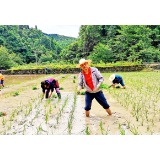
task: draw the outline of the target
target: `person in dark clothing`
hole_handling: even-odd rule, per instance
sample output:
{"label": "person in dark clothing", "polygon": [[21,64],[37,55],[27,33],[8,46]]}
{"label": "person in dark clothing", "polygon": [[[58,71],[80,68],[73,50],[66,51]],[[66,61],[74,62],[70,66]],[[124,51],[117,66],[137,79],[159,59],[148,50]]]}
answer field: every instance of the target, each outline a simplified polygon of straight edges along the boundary
{"label": "person in dark clothing", "polygon": [[113,84],[112,85],[113,89],[115,86],[116,85],[120,83],[124,89],[126,88],[123,81],[122,77],[118,75],[112,74],[109,78],[110,82],[111,80]]}
{"label": "person in dark clothing", "polygon": [[[46,98],[50,98],[51,97],[54,90],[54,88],[55,88],[57,95],[59,98],[60,100],[61,98],[61,94],[60,94],[58,81],[52,78],[48,79],[44,81],[41,82],[41,86],[43,94],[42,100],[43,99],[45,94],[45,89],[46,91]],[[49,95],[50,90],[51,90],[51,94]]]}

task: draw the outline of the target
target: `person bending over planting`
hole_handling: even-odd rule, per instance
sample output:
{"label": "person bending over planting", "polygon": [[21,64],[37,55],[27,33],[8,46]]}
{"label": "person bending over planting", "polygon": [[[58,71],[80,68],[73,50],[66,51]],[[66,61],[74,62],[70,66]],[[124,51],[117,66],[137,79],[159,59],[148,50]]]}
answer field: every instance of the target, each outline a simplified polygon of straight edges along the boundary
{"label": "person bending over planting", "polygon": [[113,89],[115,86],[116,85],[120,83],[123,87],[125,90],[125,87],[122,77],[118,75],[112,74],[109,78],[110,82],[111,80],[113,84],[112,85]]}
{"label": "person bending over planting", "polygon": [[[60,100],[61,98],[61,94],[60,94],[58,81],[52,78],[50,78],[46,80],[42,82],[41,81],[41,86],[43,94],[42,100],[43,99],[45,94],[45,89],[46,91],[46,98],[50,98],[51,97],[54,90],[54,88],[55,88],[57,95],[59,98]],[[50,95],[49,96],[50,89],[51,91]]]}
{"label": "person bending over planting", "polygon": [[3,85],[4,81],[4,77],[1,73],[0,75],[0,79],[1,83],[0,81],[0,86],[3,86],[4,88],[4,83]]}
{"label": "person bending over planting", "polygon": [[105,98],[103,93],[99,88],[100,85],[103,81],[104,80],[102,75],[101,74],[98,70],[98,69],[94,67],[90,67],[88,66],[91,62],[91,60],[88,60],[82,59],[79,61],[79,65],[75,66],[78,68],[80,67],[82,70],[83,71],[79,73],[79,79],[78,90],[77,94],[79,94],[82,88],[83,84],[86,90],[85,95],[85,111],[86,117],[89,117],[89,112],[91,109],[92,100],[95,98],[98,102],[106,111],[109,115],[112,115],[109,104],[107,103],[106,98]]}

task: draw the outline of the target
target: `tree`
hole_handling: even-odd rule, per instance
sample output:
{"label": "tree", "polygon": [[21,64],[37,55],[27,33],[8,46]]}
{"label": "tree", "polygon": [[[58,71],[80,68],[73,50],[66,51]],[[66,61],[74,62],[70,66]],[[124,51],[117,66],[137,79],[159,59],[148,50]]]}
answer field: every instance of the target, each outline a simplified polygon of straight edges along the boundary
{"label": "tree", "polygon": [[0,67],[4,67],[8,69],[12,66],[13,62],[11,59],[7,50],[5,47],[1,46],[0,49]]}
{"label": "tree", "polygon": [[[151,34],[151,29],[147,28],[147,26],[139,25],[122,25],[120,30],[118,30],[120,34],[116,36],[116,40],[114,43],[114,48],[113,52],[118,54],[116,56],[117,60],[127,60],[129,56],[129,59],[131,59],[131,57],[135,57],[134,55],[135,53],[137,57],[137,55],[139,51],[140,53],[140,51],[148,48],[151,47],[151,38],[149,38],[150,32]],[[138,59],[141,57],[138,57],[136,58]]]}
{"label": "tree", "polygon": [[112,52],[111,48],[109,48],[109,46],[101,44],[102,43],[97,43],[99,44],[95,46],[92,53],[91,54],[91,55],[87,58],[92,59],[93,63],[100,63],[101,61],[105,63],[114,61],[113,53]]}
{"label": "tree", "polygon": [[20,56],[14,53],[13,53],[9,55],[10,59],[12,59],[12,61],[20,65],[24,64],[23,63],[22,59],[19,57]]}
{"label": "tree", "polygon": [[51,54],[47,53],[48,54],[42,54],[39,60],[41,63],[44,62],[52,62],[53,60],[53,58]]}

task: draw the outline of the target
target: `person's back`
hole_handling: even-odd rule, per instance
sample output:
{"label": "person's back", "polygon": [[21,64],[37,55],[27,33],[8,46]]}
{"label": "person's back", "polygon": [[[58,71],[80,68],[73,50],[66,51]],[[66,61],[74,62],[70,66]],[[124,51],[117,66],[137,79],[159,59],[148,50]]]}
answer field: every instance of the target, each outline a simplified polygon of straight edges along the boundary
{"label": "person's back", "polygon": [[114,78],[113,83],[120,83],[120,82],[122,79],[122,77],[118,75],[115,75],[115,80]]}

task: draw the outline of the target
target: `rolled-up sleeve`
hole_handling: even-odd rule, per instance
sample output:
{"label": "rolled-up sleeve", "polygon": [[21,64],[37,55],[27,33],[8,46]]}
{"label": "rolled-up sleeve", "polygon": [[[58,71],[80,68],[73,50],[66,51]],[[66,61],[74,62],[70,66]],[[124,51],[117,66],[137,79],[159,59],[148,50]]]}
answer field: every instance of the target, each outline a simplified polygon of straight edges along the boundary
{"label": "rolled-up sleeve", "polygon": [[79,81],[78,86],[81,86],[82,88],[83,84],[83,80],[82,73],[79,74],[79,79],[78,77]]}
{"label": "rolled-up sleeve", "polygon": [[100,72],[96,67],[95,70],[96,68],[95,74],[99,82],[103,83],[104,79]]}

